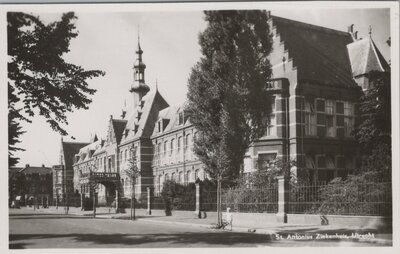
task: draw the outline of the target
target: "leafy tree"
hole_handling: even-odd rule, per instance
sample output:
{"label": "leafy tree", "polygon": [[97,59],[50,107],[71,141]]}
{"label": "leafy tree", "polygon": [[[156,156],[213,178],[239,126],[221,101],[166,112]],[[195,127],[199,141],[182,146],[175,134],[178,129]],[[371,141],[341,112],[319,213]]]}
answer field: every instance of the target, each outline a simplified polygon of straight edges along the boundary
{"label": "leafy tree", "polygon": [[208,23],[206,30],[199,35],[199,42],[201,47],[202,57],[192,69],[189,80],[187,112],[192,123],[200,133],[194,141],[194,151],[204,164],[210,176],[217,180],[218,190],[218,225],[222,223],[220,202],[221,180],[232,180],[238,176],[245,152],[253,140],[261,136],[264,128],[268,121],[267,115],[270,111],[270,98],[264,89],[264,85],[271,75],[271,68],[268,58],[272,48],[271,37],[268,24],[268,12],[255,10],[253,11],[205,11],[205,19]]}
{"label": "leafy tree", "polygon": [[376,72],[372,72],[369,74],[370,82],[370,87],[361,98],[360,103],[360,123],[354,132],[356,139],[361,145],[363,155],[365,155],[363,162],[363,166],[362,171],[375,171],[379,172],[380,178],[386,179],[390,179],[391,173],[391,101],[390,72],[382,73]]}
{"label": "leafy tree", "polygon": [[87,80],[105,74],[98,70],[85,70],[81,67],[64,61],[63,56],[69,52],[70,41],[78,35],[74,22],[77,17],[71,12],[63,14],[60,21],[45,24],[37,17],[30,14],[18,12],[7,12],[8,64],[9,144],[9,166],[15,165],[19,160],[13,156],[13,152],[21,149],[15,146],[22,132],[18,121],[32,122],[32,117],[38,113],[45,118],[52,129],[63,135],[67,135],[67,131],[60,125],[68,124],[66,114],[76,109],[87,109],[91,99],[87,96],[92,95],[97,91],[88,86]]}

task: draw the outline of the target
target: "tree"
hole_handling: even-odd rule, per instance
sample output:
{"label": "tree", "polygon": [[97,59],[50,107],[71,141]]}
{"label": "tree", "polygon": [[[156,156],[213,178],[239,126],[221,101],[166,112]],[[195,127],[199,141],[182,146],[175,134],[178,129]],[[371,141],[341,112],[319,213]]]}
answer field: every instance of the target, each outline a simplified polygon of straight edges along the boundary
{"label": "tree", "polygon": [[63,57],[69,52],[70,41],[78,35],[74,22],[77,18],[73,12],[63,14],[60,21],[45,24],[36,16],[19,12],[7,12],[8,54],[8,94],[9,126],[9,161],[10,167],[18,162],[18,158],[14,157],[13,152],[22,149],[15,146],[23,132],[18,122],[22,121],[31,122],[33,117],[38,114],[44,117],[52,129],[63,135],[67,135],[67,131],[60,125],[68,124],[66,113],[71,112],[75,109],[87,109],[91,101],[88,95],[93,95],[97,90],[88,87],[87,79],[104,75],[104,72],[97,70],[85,70],[81,67],[64,61]]}
{"label": "tree", "polygon": [[269,121],[268,117],[270,110],[270,98],[264,89],[264,85],[271,75],[271,68],[268,57],[272,49],[271,37],[268,24],[268,13],[264,11],[205,11],[205,19],[208,23],[207,29],[199,35],[199,42],[201,47],[202,57],[192,69],[189,79],[187,113],[191,121],[200,134],[196,138],[194,142],[194,151],[198,157],[205,165],[207,170],[211,177],[217,180],[217,196],[218,225],[222,224],[221,209],[221,180],[227,181],[234,179],[238,176],[245,152],[251,143],[263,134],[264,128]]}
{"label": "tree", "polygon": [[354,132],[355,138],[361,146],[362,152],[364,156],[362,172],[376,171],[380,178],[389,180],[391,176],[391,101],[390,72],[380,73],[382,72],[369,72],[370,89],[366,90],[360,101],[360,122]]}
{"label": "tree", "polygon": [[129,165],[128,164],[128,168],[126,168],[124,172],[128,177],[130,181],[131,185],[131,200],[130,209],[131,213],[130,216],[130,220],[135,220],[135,187],[136,179],[140,176],[141,172],[141,171],[137,165],[137,155],[136,148],[132,145],[131,149],[130,150],[130,157],[128,161]]}

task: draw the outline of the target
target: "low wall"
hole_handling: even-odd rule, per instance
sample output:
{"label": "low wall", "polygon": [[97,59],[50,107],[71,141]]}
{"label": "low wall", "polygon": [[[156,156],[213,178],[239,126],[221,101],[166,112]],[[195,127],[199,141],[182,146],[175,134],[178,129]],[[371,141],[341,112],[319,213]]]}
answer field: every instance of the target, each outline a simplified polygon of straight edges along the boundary
{"label": "low wall", "polygon": [[[392,227],[392,219],[380,216],[352,216],[330,215],[323,216],[314,214],[288,214],[288,225],[321,225],[322,221],[326,222],[330,225],[351,227],[349,226],[381,229],[387,229]],[[234,225],[239,227],[260,228],[264,228],[278,223],[276,214],[272,213],[237,213],[233,212],[233,220]],[[173,210],[171,215],[183,218],[196,218],[194,211],[181,211]],[[210,219],[213,218],[217,219],[217,212],[206,212],[206,217]],[[152,215],[165,216],[165,212],[162,210],[152,210]],[[202,216],[204,216],[204,212],[202,212]]]}
{"label": "low wall", "polygon": [[391,227],[392,219],[390,218],[379,216],[354,216],[332,215],[323,215],[325,216],[314,214],[288,214],[288,224],[316,225],[320,225],[323,223],[327,223],[330,225],[356,226],[360,227],[360,226],[364,227],[375,228],[384,228]]}

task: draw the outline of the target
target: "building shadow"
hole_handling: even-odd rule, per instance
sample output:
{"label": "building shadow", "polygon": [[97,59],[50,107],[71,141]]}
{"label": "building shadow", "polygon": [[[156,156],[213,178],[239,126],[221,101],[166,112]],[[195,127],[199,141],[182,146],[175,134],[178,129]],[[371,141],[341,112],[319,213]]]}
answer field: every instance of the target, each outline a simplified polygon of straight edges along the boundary
{"label": "building shadow", "polygon": [[[42,239],[54,240],[68,238],[76,242],[82,242],[95,245],[98,248],[110,248],[109,245],[118,245],[123,248],[137,248],[144,244],[155,243],[157,248],[165,242],[165,246],[170,246],[176,248],[176,244],[180,245],[183,247],[188,244],[202,244],[219,245],[222,247],[235,247],[235,245],[252,244],[264,244],[273,241],[270,235],[252,234],[228,232],[203,233],[194,233],[184,232],[186,233],[172,234],[98,234],[59,234],[55,235],[51,234],[27,234],[9,235],[10,249],[27,248],[27,244],[19,243],[12,243],[12,241],[34,240],[34,241]],[[148,248],[149,244],[142,247]],[[61,245],[59,248],[63,248]]]}

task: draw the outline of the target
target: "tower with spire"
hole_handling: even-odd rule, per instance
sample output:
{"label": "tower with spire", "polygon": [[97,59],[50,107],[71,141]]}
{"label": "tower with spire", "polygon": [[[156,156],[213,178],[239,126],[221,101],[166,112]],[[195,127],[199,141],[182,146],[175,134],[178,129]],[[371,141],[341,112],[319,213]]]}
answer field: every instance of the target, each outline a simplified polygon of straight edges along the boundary
{"label": "tower with spire", "polygon": [[138,34],[138,48],[136,52],[137,57],[133,67],[134,73],[134,80],[132,85],[130,91],[133,95],[133,103],[135,108],[139,103],[142,98],[149,92],[150,88],[146,85],[145,80],[145,72],[146,66],[143,62],[142,58],[143,50],[141,49],[140,42],[140,37]]}

